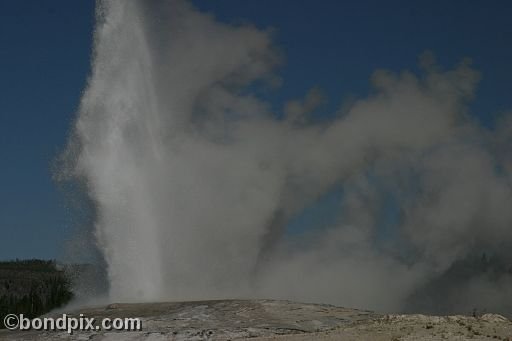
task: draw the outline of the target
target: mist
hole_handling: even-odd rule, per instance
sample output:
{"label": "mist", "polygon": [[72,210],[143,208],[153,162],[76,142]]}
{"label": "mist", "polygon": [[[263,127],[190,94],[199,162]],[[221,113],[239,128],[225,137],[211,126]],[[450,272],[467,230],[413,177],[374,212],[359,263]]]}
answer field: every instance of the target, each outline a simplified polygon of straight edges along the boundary
{"label": "mist", "polygon": [[[434,310],[447,303],[443,295],[431,295],[428,306],[414,298],[429,292],[458,292],[445,310],[485,309],[512,314],[512,228],[511,156],[512,116],[504,113],[494,128],[483,127],[468,111],[481,75],[465,59],[447,71],[438,66],[431,52],[420,56],[420,72],[376,70],[369,82],[373,88],[369,95],[342,106],[325,120],[316,119],[315,111],[327,98],[313,83],[302,99],[292,98],[278,109],[265,100],[264,92],[280,90],[279,66],[285,62],[285,52],[273,43],[274,32],[246,24],[233,25],[220,22],[185,1],[152,2],[98,1],[92,69],[59,171],[62,180],[84,182],[86,195],[94,205],[93,241],[105,260],[110,300],[126,302],[263,297],[327,303],[379,311]],[[302,234],[287,233],[289,221],[330,193],[341,192],[335,221],[326,227],[311,226]],[[454,276],[461,264],[472,270],[466,277]],[[485,267],[474,270],[485,253]]]}

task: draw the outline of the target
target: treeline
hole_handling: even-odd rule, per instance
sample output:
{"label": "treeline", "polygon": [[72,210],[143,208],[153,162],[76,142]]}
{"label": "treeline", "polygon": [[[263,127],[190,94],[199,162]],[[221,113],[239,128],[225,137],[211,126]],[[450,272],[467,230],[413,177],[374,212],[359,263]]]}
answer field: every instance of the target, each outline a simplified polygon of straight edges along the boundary
{"label": "treeline", "polygon": [[63,305],[70,301],[73,296],[70,283],[63,269],[58,266],[55,261],[37,260],[17,260],[5,262],[0,262],[0,328],[4,328],[3,321],[5,315],[10,314],[23,314],[29,318],[37,317]]}
{"label": "treeline", "polygon": [[489,254],[476,251],[465,258],[455,262],[446,270],[430,280],[426,285],[417,289],[408,299],[404,313],[420,313],[442,315],[462,314],[473,315],[489,312],[512,316],[512,302],[501,300],[499,290],[508,288],[512,280],[512,261],[507,251],[499,253],[499,250]]}

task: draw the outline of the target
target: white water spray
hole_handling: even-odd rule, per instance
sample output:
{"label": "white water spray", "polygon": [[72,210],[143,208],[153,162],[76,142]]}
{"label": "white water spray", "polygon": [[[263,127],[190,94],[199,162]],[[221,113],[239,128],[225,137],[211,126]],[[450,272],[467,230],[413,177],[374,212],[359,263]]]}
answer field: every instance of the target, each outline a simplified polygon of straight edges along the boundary
{"label": "white water spray", "polygon": [[[410,295],[481,245],[494,246],[511,239],[510,157],[495,152],[508,143],[509,129],[486,133],[465,117],[465,104],[473,92],[479,75],[464,62],[452,71],[441,73],[434,68],[426,70],[422,80],[407,72],[399,75],[378,71],[373,78],[376,95],[358,102],[331,122],[318,124],[309,115],[321,101],[315,88],[303,101],[292,101],[285,106],[285,119],[277,119],[269,104],[249,92],[249,85],[275,87],[278,79],[272,72],[282,59],[272,46],[270,34],[250,26],[233,26],[220,23],[183,1],[154,2],[108,0],[98,2],[93,68],[65,158],[72,177],[85,180],[90,198],[96,203],[97,215],[95,234],[108,266],[111,300],[135,301],[263,296],[325,302],[376,309],[400,310]],[[284,232],[287,221],[323,194],[341,186],[345,190],[338,220],[330,229],[317,230],[313,225],[303,241],[293,244]],[[395,238],[387,247],[380,238],[379,208],[385,205],[382,188],[396,197],[401,216],[396,223]],[[494,171],[497,162],[503,171],[499,175]],[[477,222],[487,224],[483,233]]]}

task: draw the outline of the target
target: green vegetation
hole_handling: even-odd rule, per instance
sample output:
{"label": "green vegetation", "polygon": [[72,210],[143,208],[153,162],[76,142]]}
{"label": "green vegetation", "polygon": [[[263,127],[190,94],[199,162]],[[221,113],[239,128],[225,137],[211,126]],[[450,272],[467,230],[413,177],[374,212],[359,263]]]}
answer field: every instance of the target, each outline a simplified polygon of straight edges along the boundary
{"label": "green vegetation", "polygon": [[29,318],[37,317],[63,305],[70,301],[73,295],[70,289],[70,283],[65,275],[64,271],[60,269],[54,261],[34,260],[14,260],[16,261],[0,262],[0,329],[4,328],[3,321],[4,316],[8,314],[23,314]]}

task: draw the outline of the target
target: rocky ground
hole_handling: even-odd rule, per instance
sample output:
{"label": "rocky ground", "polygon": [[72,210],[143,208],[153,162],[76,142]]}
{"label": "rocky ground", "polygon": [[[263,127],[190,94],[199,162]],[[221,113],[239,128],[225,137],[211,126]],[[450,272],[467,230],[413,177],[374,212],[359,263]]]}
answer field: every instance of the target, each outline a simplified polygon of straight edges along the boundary
{"label": "rocky ground", "polygon": [[[379,315],[371,312],[337,307],[329,305],[305,304],[286,301],[260,300],[221,300],[213,301],[134,304],[112,304],[108,306],[80,309],[69,314],[75,316],[93,317],[98,321],[104,318],[122,318],[137,317],[142,320],[142,331],[134,331],[110,332],[98,330],[83,332],[76,332],[71,335],[64,331],[0,331],[0,340],[148,340],[239,340],[239,339],[288,341],[303,340],[503,340],[512,340],[512,322],[501,315],[488,314],[476,317],[460,316],[449,316],[445,317],[418,315]],[[59,313],[52,317],[61,317]]]}

